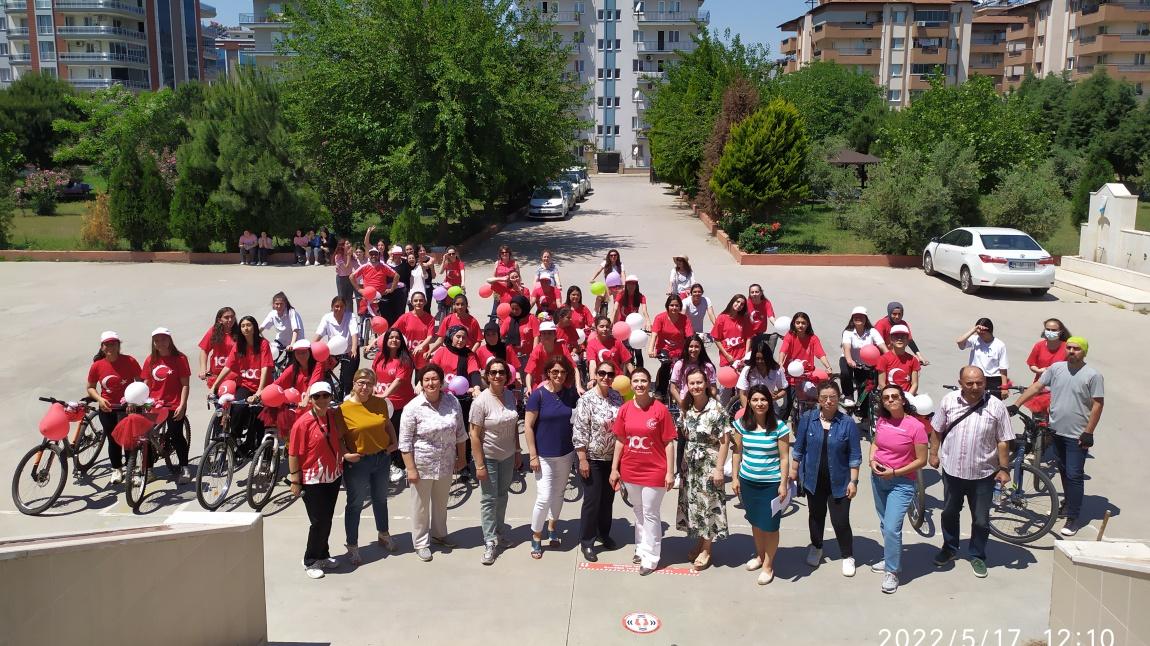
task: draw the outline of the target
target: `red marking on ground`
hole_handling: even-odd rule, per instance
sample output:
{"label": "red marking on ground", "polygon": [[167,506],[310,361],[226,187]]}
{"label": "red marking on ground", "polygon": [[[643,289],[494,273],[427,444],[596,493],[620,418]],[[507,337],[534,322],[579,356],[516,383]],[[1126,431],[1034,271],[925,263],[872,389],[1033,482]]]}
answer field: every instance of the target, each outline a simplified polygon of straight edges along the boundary
{"label": "red marking on ground", "polygon": [[[639,570],[639,566],[631,564],[617,564],[580,562],[578,568],[588,570],[606,572],[637,573]],[[701,573],[690,568],[679,568],[670,567],[657,569],[653,574],[663,574],[685,576],[697,576]]]}

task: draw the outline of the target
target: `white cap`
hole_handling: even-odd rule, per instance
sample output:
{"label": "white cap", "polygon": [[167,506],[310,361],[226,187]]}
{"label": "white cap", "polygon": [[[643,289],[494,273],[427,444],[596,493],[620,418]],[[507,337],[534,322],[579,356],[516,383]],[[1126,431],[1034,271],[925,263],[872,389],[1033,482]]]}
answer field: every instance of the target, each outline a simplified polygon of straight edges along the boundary
{"label": "white cap", "polygon": [[896,325],[891,328],[890,333],[891,336],[898,334],[905,334],[909,336],[910,332],[909,328],[905,325]]}
{"label": "white cap", "polygon": [[376,247],[370,247],[366,250],[368,254],[373,254],[371,253],[379,254],[380,252],[378,248]]}
{"label": "white cap", "polygon": [[303,339],[298,340],[292,344],[289,349],[293,351],[302,349],[309,350],[311,346],[309,342]]}
{"label": "white cap", "polygon": [[115,341],[119,342],[121,340],[118,334],[114,331],[109,330],[101,333],[100,339],[100,343],[105,343],[109,341]]}
{"label": "white cap", "polygon": [[403,252],[403,248],[397,245],[392,247],[389,251],[390,254],[402,254]]}
{"label": "white cap", "polygon": [[321,382],[323,381],[312,384],[308,391],[308,396],[311,397],[317,394],[322,393],[332,394],[331,386],[326,382]]}
{"label": "white cap", "polygon": [[548,321],[543,321],[539,326],[539,332],[556,332],[557,328],[554,322]]}
{"label": "white cap", "polygon": [[159,327],[152,331],[151,336],[164,335],[171,337],[172,335],[171,331],[165,327]]}
{"label": "white cap", "polygon": [[852,309],[851,316],[859,315],[868,316],[868,313],[866,308],[862,306],[857,306]]}
{"label": "white cap", "polygon": [[635,283],[639,282],[639,280],[637,276],[632,274],[633,275],[627,275],[625,282],[635,282]]}

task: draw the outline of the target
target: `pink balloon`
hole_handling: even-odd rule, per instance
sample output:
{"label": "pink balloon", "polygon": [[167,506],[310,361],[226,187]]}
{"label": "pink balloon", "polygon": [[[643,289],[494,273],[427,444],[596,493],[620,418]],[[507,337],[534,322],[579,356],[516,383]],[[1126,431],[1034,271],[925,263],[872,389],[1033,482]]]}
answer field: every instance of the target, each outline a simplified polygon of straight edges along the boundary
{"label": "pink balloon", "polygon": [[511,312],[511,308],[509,303],[502,303],[496,308],[496,313],[499,318],[505,318],[509,317]]}
{"label": "pink balloon", "polygon": [[321,363],[326,361],[330,356],[330,350],[326,343],[322,341],[316,341],[311,343],[311,351],[313,356],[316,361]]}
{"label": "pink balloon", "polygon": [[811,381],[817,384],[821,384],[829,379],[829,375],[826,371],[819,369],[815,369],[811,374]]}
{"label": "pink balloon", "polygon": [[859,352],[862,361],[872,367],[876,365],[880,358],[881,352],[877,346],[873,345],[866,345],[861,348]]}
{"label": "pink balloon", "polygon": [[469,381],[466,377],[459,375],[455,375],[450,381],[448,388],[450,392],[458,396],[465,394],[470,387]]}
{"label": "pink balloon", "polygon": [[301,399],[301,393],[297,389],[293,388],[288,388],[283,391],[284,397],[286,402],[290,404],[294,405],[299,403]]}
{"label": "pink balloon", "polygon": [[717,377],[719,384],[725,388],[731,388],[735,386],[738,380],[738,374],[731,366],[724,366],[719,369]]}
{"label": "pink balloon", "polygon": [[478,292],[479,297],[484,298],[490,298],[493,293],[493,288],[488,284],[484,284],[479,287]]}
{"label": "pink balloon", "polygon": [[615,323],[612,329],[612,336],[618,341],[623,342],[628,340],[632,331],[630,326],[624,321],[620,321]]}
{"label": "pink balloon", "polygon": [[376,316],[371,319],[371,327],[374,333],[378,336],[382,336],[389,328],[389,323],[383,316]]}
{"label": "pink balloon", "polygon": [[367,301],[373,301],[377,298],[378,294],[378,290],[375,288],[370,286],[366,286],[362,291],[362,297]]}
{"label": "pink balloon", "polygon": [[265,387],[260,394],[261,401],[264,406],[274,408],[281,406],[285,403],[285,393],[281,387],[275,384],[272,384]]}
{"label": "pink balloon", "polygon": [[39,423],[39,431],[45,438],[51,441],[58,441],[66,437],[69,429],[69,423],[65,409],[62,404],[56,403],[51,405]]}

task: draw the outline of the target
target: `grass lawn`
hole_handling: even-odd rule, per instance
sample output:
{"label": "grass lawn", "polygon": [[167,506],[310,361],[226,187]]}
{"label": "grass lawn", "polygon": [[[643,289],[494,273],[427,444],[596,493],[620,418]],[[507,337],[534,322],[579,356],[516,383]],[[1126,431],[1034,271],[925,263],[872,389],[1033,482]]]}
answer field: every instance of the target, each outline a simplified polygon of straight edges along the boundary
{"label": "grass lawn", "polygon": [[792,217],[783,222],[783,234],[779,240],[781,253],[852,254],[875,254],[874,244],[850,231],[839,229],[834,222],[834,210],[825,204],[807,204],[795,210]]}
{"label": "grass lawn", "polygon": [[80,235],[82,216],[87,205],[86,201],[60,202],[57,208],[57,215],[49,216],[38,216],[29,211],[16,210],[12,225],[11,240],[15,248],[46,250],[63,250],[82,249]]}

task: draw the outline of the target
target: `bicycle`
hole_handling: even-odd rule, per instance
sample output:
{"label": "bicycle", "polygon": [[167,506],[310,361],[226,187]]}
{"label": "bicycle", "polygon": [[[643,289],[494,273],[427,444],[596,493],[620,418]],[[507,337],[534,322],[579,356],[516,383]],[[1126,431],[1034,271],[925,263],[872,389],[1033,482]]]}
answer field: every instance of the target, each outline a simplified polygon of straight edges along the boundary
{"label": "bicycle", "polygon": [[[51,397],[38,397],[41,402],[63,405],[70,421],[79,421],[70,441],[67,436],[58,441],[44,439],[24,455],[18,463],[13,476],[11,491],[14,504],[20,512],[29,515],[38,515],[53,505],[59,498],[66,483],[68,474],[68,460],[72,461],[78,477],[85,474],[97,459],[104,443],[106,434],[102,429],[96,429],[94,421],[99,411],[94,405],[94,399],[86,397],[78,402],[68,402]],[[25,492],[23,485],[29,486]]]}
{"label": "bicycle", "polygon": [[[251,415],[256,415],[261,406],[258,402],[249,404],[246,400],[239,400],[220,402],[218,397],[212,394],[209,398],[209,406],[216,406],[208,428],[207,446],[202,456],[196,479],[196,491],[197,499],[203,508],[213,511],[219,508],[225,499],[231,486],[234,474],[238,467],[236,453],[238,448],[231,427],[231,420],[237,409],[247,407]],[[246,427],[243,432],[251,432]]]}
{"label": "bicycle", "polygon": [[[170,412],[167,408],[153,408],[144,413],[134,411],[130,413],[143,415],[152,425],[145,434],[140,436],[134,446],[126,447],[125,466],[125,497],[130,507],[137,511],[146,495],[147,485],[154,479],[152,472],[156,456],[163,457],[170,478],[179,474],[179,468],[173,459],[175,449],[170,441],[167,429],[167,419]],[[182,426],[190,433],[190,424],[185,415]],[[155,417],[149,417],[149,413]]]}
{"label": "bicycle", "polygon": [[872,368],[864,364],[859,367],[866,375],[859,398],[855,400],[844,398],[842,402],[842,408],[849,414],[855,416],[861,430],[868,441],[873,441],[875,425],[881,404],[877,386],[877,372]]}
{"label": "bicycle", "polygon": [[[1023,407],[1016,416],[1022,424],[1024,434],[1032,434],[1034,439],[1032,447],[1029,453],[1031,465],[1049,475],[1050,466],[1048,462],[1044,460],[1047,449],[1050,445],[1054,433],[1049,428],[1049,414],[1030,411]],[[1026,387],[1010,385],[1005,389],[1020,393],[1026,390]],[[1032,486],[1038,486],[1037,482]]]}
{"label": "bicycle", "polygon": [[261,511],[271,499],[275,488],[280,479],[279,475],[282,464],[286,464],[287,452],[286,435],[281,437],[280,431],[272,426],[266,429],[264,437],[251,462],[246,489],[246,499],[250,507],[257,511]]}

